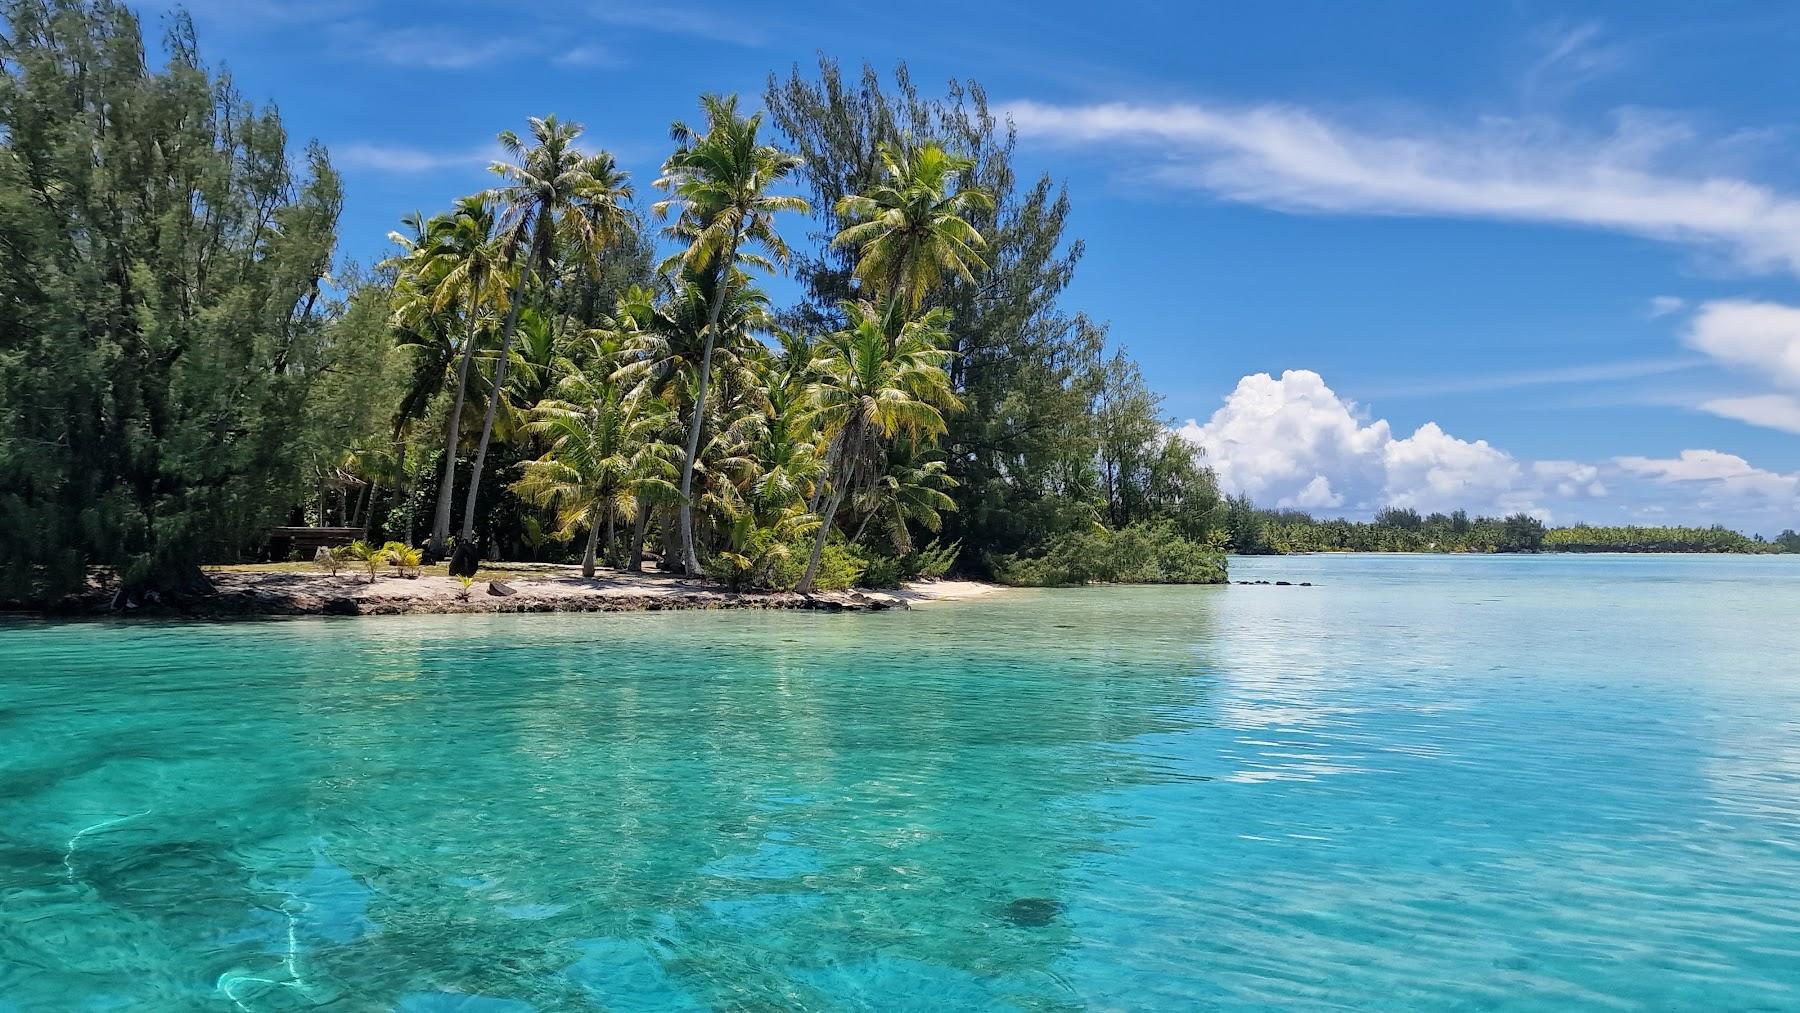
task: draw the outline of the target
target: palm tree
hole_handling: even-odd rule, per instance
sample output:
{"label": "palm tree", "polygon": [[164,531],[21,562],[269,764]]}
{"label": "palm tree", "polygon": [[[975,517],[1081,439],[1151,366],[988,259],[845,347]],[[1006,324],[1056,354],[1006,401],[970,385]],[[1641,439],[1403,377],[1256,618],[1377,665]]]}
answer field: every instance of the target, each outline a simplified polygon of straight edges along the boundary
{"label": "palm tree", "polygon": [[842,304],[849,326],[825,338],[823,353],[816,365],[820,378],[810,387],[814,417],[827,441],[827,477],[831,487],[809,560],[797,590],[811,593],[822,553],[837,511],[847,494],[876,479],[885,467],[886,441],[900,434],[922,442],[947,431],[940,409],[960,408],[942,365],[951,355],[944,347],[949,313],[940,307],[907,321],[890,308],[885,312],[866,302]]}
{"label": "palm tree", "polygon": [[860,257],[854,272],[872,294],[903,299],[908,309],[916,311],[928,291],[948,274],[972,282],[975,271],[986,266],[982,256],[987,242],[963,216],[978,211],[991,211],[995,205],[992,194],[979,186],[956,183],[975,167],[972,159],[950,153],[936,143],[902,147],[884,141],[878,150],[888,179],[865,193],[843,197],[835,207],[840,218],[851,223],[834,238],[832,246],[856,249]]}
{"label": "palm tree", "polygon": [[557,388],[562,398],[543,401],[534,410],[527,428],[549,440],[549,448],[540,458],[524,464],[524,476],[512,488],[529,502],[558,508],[561,531],[569,535],[586,525],[588,538],[583,560],[583,577],[593,578],[602,522],[607,528],[606,542],[610,550],[614,521],[637,514],[637,497],[651,487],[672,489],[673,447],[656,439],[666,422],[666,408],[656,399],[627,397],[618,384],[594,380],[581,371],[571,371]]}
{"label": "palm tree", "polygon": [[956,502],[945,492],[959,484],[947,471],[947,462],[937,457],[921,459],[902,446],[896,453],[886,472],[873,482],[858,500],[863,517],[850,541],[857,544],[870,524],[880,519],[888,532],[895,552],[903,556],[914,551],[909,524],[917,523],[933,534],[942,531],[942,512],[956,510]]}
{"label": "palm tree", "polygon": [[667,233],[688,246],[676,259],[688,275],[712,275],[713,285],[696,391],[681,474],[679,520],[683,568],[691,576],[701,571],[693,535],[691,496],[694,464],[698,455],[717,326],[729,290],[739,276],[739,262],[766,267],[785,262],[789,250],[772,224],[775,215],[783,211],[809,212],[807,201],[797,196],[773,195],[768,190],[801,165],[799,157],[758,141],[762,113],[740,116],[736,96],[705,95],[700,99],[707,123],[703,134],[678,121],[670,129],[678,148],[665,162],[657,185],[670,195],[653,206],[660,218],[677,213]]}
{"label": "palm tree", "polygon": [[430,274],[430,303],[433,310],[439,312],[452,305],[460,306],[466,319],[466,335],[460,352],[445,447],[445,463],[439,489],[432,531],[425,552],[433,559],[443,556],[449,533],[453,491],[469,369],[478,340],[484,311],[504,295],[504,287],[496,284],[506,273],[500,250],[494,239],[496,220],[493,204],[484,194],[461,198],[450,214],[433,220],[427,231],[427,241],[421,249]]}
{"label": "palm tree", "polygon": [[635,223],[629,204],[633,194],[626,175],[606,151],[589,157],[573,145],[584,128],[550,117],[529,119],[534,143],[529,147],[511,130],[499,134],[499,143],[515,162],[495,162],[490,168],[506,181],[489,195],[504,207],[499,240],[503,263],[514,272],[489,401],[466,495],[458,554],[465,557],[461,568],[472,572],[475,512],[485,458],[504,387],[513,338],[528,285],[534,278],[551,278],[558,256],[572,258],[592,271],[605,251],[616,246]]}

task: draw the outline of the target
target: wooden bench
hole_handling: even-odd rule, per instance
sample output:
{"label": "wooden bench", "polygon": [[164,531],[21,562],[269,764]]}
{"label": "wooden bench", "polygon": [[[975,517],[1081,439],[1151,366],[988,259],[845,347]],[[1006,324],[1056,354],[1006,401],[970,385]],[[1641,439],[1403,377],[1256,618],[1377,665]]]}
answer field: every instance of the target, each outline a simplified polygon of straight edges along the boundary
{"label": "wooden bench", "polygon": [[300,559],[310,561],[320,548],[332,548],[348,544],[365,536],[366,530],[362,528],[342,527],[293,527],[280,526],[270,528],[268,545],[269,559],[273,561],[284,561],[297,552]]}

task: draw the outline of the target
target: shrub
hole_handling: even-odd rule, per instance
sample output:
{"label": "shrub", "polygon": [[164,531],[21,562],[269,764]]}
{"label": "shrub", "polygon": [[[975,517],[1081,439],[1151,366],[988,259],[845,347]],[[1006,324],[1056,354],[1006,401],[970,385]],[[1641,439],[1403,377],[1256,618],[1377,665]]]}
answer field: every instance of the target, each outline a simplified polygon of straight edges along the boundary
{"label": "shrub", "polygon": [[858,586],[875,589],[897,588],[906,582],[922,578],[939,578],[948,572],[960,552],[960,542],[945,546],[934,540],[925,547],[898,557],[884,554],[876,550],[851,547],[850,551],[864,564],[864,571],[857,582]]}
{"label": "shrub", "polygon": [[[812,548],[811,540],[803,537],[783,539],[776,528],[758,528],[738,541],[738,550],[721,552],[704,562],[708,577],[736,590],[751,589],[791,590],[799,583]],[[820,590],[840,590],[852,586],[863,573],[868,563],[841,540],[834,537],[824,548],[814,585]]]}
{"label": "shrub", "polygon": [[1088,530],[1065,534],[1052,541],[1041,555],[1034,557],[1008,556],[994,560],[994,572],[1003,583],[1025,586],[1072,586],[1093,583],[1171,583],[1192,584],[1223,583],[1227,578],[1226,559],[1218,547],[1183,537],[1170,523],[1139,523],[1116,531],[1096,525]]}

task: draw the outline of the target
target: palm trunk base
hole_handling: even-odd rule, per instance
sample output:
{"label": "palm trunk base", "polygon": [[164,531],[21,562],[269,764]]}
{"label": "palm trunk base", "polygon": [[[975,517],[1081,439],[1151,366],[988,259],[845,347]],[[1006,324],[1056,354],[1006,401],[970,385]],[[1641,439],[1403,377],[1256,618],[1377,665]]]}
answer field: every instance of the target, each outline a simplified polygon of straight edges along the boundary
{"label": "palm trunk base", "polygon": [[450,557],[449,574],[456,577],[473,577],[478,572],[481,554],[474,541],[460,539]]}

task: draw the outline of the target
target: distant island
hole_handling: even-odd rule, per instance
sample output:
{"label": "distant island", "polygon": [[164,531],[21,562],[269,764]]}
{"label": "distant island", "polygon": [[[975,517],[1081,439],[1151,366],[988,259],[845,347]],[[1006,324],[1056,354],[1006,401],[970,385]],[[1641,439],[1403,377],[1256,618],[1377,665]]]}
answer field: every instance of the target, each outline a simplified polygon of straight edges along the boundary
{"label": "distant island", "polygon": [[1380,510],[1372,520],[1321,519],[1297,510],[1261,510],[1244,498],[1230,500],[1227,510],[1228,545],[1239,554],[1252,555],[1318,552],[1564,553],[1730,553],[1751,554],[1800,553],[1800,534],[1790,528],[1772,540],[1719,526],[1574,525],[1550,528],[1535,517],[1521,513],[1501,518],[1470,516],[1464,511],[1423,513],[1405,507]]}

